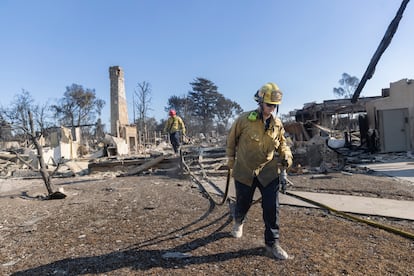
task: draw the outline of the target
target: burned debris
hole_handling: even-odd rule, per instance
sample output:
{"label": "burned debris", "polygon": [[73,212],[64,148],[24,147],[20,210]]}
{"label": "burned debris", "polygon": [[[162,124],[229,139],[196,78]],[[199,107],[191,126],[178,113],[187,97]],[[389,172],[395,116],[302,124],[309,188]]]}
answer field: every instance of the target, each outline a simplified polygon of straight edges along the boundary
{"label": "burned debris", "polygon": [[295,160],[302,165],[318,166],[322,165],[322,171],[326,170],[327,161],[330,168],[342,169],[346,163],[364,163],[380,161],[381,157],[377,156],[386,154],[410,157],[414,149],[414,112],[414,87],[410,78],[391,83],[390,88],[383,89],[381,96],[360,98],[357,103],[352,103],[350,99],[327,100],[320,103],[308,103],[300,110],[293,111],[290,115],[295,118],[294,122],[285,123],[285,128],[291,140],[295,153]]}
{"label": "burned debris", "polygon": [[[191,137],[187,136],[183,137],[182,156],[174,156],[166,134],[155,131],[150,134],[142,130],[135,124],[129,124],[123,72],[119,66],[109,67],[111,86],[111,133],[104,133],[102,124],[99,119],[96,125],[63,126],[46,128],[40,133],[36,134],[38,147],[24,135],[13,141],[13,127],[3,119],[1,127],[0,178],[41,178],[42,166],[44,166],[43,175],[54,177],[69,177],[80,175],[101,173],[119,176],[154,173],[179,175],[183,171],[179,164],[183,154],[186,158],[195,159],[190,164],[202,165],[209,174],[222,175],[225,162],[225,132],[219,136],[217,130],[206,133],[193,133]],[[294,155],[294,166],[289,173],[305,173],[310,170],[319,173],[325,173],[331,170],[344,171],[348,164],[374,162],[379,160],[378,154],[401,154],[410,155],[414,148],[414,87],[410,78],[391,83],[390,88],[383,89],[381,96],[360,98],[355,104],[349,99],[326,100],[321,103],[306,103],[302,109],[289,112],[292,120],[284,122],[287,137]],[[82,127],[95,128],[93,136],[85,136]],[[43,165],[39,159],[39,155],[43,156]],[[41,154],[36,150],[41,146]]]}

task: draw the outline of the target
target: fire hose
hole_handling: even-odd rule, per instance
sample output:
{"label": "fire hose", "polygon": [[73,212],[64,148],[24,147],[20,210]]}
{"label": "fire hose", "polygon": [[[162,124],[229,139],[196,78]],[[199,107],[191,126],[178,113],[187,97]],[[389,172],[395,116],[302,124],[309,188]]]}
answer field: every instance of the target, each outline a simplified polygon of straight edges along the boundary
{"label": "fire hose", "polygon": [[[227,175],[225,191],[223,195],[222,200],[219,202],[215,201],[212,195],[206,190],[204,186],[195,174],[191,171],[189,167],[184,160],[183,156],[181,154],[181,163],[187,172],[192,178],[201,188],[204,194],[206,194],[211,201],[216,205],[220,206],[227,202],[228,198],[228,194],[230,185],[230,181],[232,172],[229,168]],[[215,183],[210,182],[213,186],[217,186],[213,184]]]}
{"label": "fire hose", "polygon": [[[330,212],[340,216],[344,218],[359,222],[364,223],[377,228],[382,229],[387,231],[401,236],[407,238],[414,240],[414,234],[412,233],[389,226],[381,224],[380,223],[365,219],[352,215],[342,211],[337,210],[329,206],[319,202],[291,193],[285,190],[284,194],[293,197],[316,206],[322,209],[328,210]],[[286,180],[292,185],[294,185],[293,182],[288,179]]]}
{"label": "fire hose", "polygon": [[[284,194],[298,199],[311,204],[318,207],[329,211],[344,218],[354,221],[364,223],[377,228],[382,229],[391,233],[396,234],[400,236],[414,240],[414,234],[406,231],[389,226],[376,222],[361,218],[333,208],[322,203],[300,196],[284,190]],[[230,182],[232,175],[231,169],[228,169],[226,183],[225,191],[223,194],[222,200],[219,202],[215,201],[213,197],[204,187],[202,183],[198,180],[197,176],[193,174],[187,164],[186,164],[182,158],[182,163],[187,171],[190,175],[197,183],[202,188],[204,193],[208,196],[210,200],[214,202],[214,204],[221,206],[228,201],[228,197]],[[252,204],[259,202],[262,199],[260,198],[255,201]],[[287,182],[294,185],[288,178]]]}
{"label": "fire hose", "polygon": [[365,223],[371,226],[382,229],[395,234],[414,240],[414,234],[398,229],[372,221],[355,216],[335,209],[319,202],[300,196],[286,191],[285,194],[291,196],[319,207],[323,209],[325,209],[342,217],[355,221]]}

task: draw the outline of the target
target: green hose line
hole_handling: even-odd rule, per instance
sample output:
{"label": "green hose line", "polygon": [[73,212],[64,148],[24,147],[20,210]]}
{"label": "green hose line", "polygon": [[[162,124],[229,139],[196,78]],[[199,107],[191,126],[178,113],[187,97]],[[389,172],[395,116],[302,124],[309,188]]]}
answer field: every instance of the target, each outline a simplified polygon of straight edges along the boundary
{"label": "green hose line", "polygon": [[398,229],[388,226],[372,221],[357,217],[335,209],[323,204],[304,197],[288,192],[284,194],[300,199],[301,200],[330,211],[339,215],[346,218],[356,221],[364,223],[387,231],[401,236],[407,238],[414,240],[414,234]]}

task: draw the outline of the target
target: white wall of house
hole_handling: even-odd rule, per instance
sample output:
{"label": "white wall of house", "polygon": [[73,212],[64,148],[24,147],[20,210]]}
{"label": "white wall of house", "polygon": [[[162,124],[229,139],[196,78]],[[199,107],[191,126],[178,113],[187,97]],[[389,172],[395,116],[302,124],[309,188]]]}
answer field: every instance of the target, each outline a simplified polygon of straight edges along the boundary
{"label": "white wall of house", "polygon": [[[379,112],[386,110],[401,110],[405,109],[408,111],[407,113],[406,130],[407,134],[408,146],[407,150],[414,150],[413,140],[414,142],[414,80],[410,79],[403,79],[396,82],[390,83],[389,96],[369,102],[366,105],[368,120],[369,124],[369,128],[378,130],[381,123],[379,120]],[[381,145],[381,150],[384,151],[384,147],[383,142],[385,141],[380,141]],[[380,133],[380,137],[384,137],[384,133]],[[386,129],[383,131],[387,131]]]}

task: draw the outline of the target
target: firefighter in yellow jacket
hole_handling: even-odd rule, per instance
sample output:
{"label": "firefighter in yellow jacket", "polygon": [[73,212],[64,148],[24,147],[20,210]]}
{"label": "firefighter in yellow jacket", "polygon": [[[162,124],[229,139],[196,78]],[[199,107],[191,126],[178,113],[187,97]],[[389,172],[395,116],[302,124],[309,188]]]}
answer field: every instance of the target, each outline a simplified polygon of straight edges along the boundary
{"label": "firefighter in yellow jacket", "polygon": [[283,193],[286,186],[286,174],[280,173],[292,165],[293,159],[291,151],[284,136],[285,131],[280,119],[272,114],[281,102],[282,93],[276,83],[267,83],[256,92],[255,99],[258,103],[258,109],[244,113],[234,122],[228,135],[226,152],[228,159],[228,166],[235,180],[236,196],[236,203],[234,213],[234,223],[232,235],[237,238],[241,238],[246,215],[251,205],[255,189],[259,188],[262,198],[263,219],[265,225],[264,238],[267,252],[277,259],[283,260],[289,257],[279,244],[279,188]]}
{"label": "firefighter in yellow jacket", "polygon": [[184,135],[186,134],[186,130],[185,125],[182,119],[177,115],[175,110],[171,109],[169,112],[169,116],[170,116],[165,125],[164,129],[164,133],[168,133],[170,138],[170,141],[173,147],[174,152],[177,154],[180,147],[180,144],[181,134]]}

